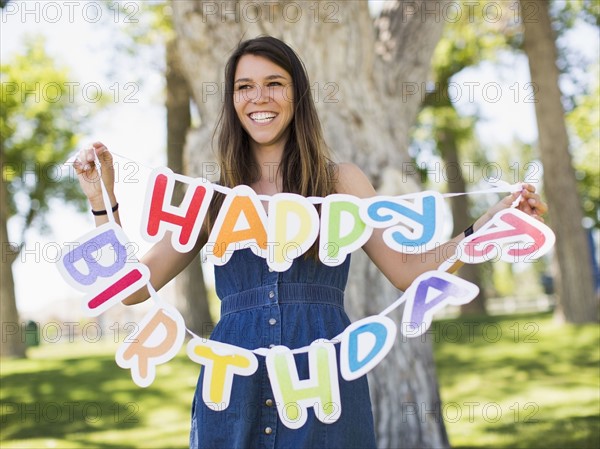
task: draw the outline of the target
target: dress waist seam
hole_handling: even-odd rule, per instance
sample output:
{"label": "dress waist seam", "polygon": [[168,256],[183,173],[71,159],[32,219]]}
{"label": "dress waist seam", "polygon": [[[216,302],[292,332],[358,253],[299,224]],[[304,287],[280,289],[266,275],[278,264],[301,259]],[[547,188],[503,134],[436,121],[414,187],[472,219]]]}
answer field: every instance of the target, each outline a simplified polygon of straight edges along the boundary
{"label": "dress waist seam", "polygon": [[344,291],[334,286],[326,285],[299,283],[283,283],[281,284],[265,285],[226,296],[221,301],[221,316],[247,309],[269,306],[280,304],[312,304],[337,306],[343,310],[344,306]]}

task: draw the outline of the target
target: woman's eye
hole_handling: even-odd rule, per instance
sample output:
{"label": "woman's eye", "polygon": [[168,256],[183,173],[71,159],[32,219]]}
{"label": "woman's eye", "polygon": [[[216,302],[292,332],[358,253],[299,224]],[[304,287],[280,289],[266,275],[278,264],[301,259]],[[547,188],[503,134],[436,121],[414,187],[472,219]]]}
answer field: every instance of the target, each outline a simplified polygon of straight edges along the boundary
{"label": "woman's eye", "polygon": [[251,86],[247,84],[243,84],[245,85],[238,85],[237,89],[240,90],[242,90],[250,88]]}
{"label": "woman's eye", "polygon": [[268,83],[268,87],[273,87],[280,86],[283,85],[279,82],[275,81]]}

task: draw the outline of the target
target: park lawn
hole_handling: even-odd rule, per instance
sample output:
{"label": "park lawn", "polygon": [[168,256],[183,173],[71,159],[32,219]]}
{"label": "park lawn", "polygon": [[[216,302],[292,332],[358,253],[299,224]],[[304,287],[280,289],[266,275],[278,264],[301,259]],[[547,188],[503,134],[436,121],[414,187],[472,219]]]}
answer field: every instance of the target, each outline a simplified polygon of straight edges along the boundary
{"label": "park lawn", "polygon": [[183,348],[181,354],[168,363],[157,367],[155,382],[149,388],[140,388],[133,383],[129,371],[117,367],[114,357],[118,344],[94,342],[44,344],[28,350],[29,360],[2,360],[0,370],[2,413],[0,417],[2,425],[0,448],[188,448],[191,403],[200,366],[188,359]]}
{"label": "park lawn", "polygon": [[[595,448],[600,446],[599,325],[557,326],[549,314],[501,317],[488,317],[435,322],[428,337],[433,341],[443,403],[442,411],[452,445],[457,448]],[[187,448],[191,402],[199,368],[183,352],[169,363],[158,367],[155,381],[149,388],[138,388],[131,380],[129,372],[118,367],[114,360],[116,343],[45,344],[29,350],[29,360],[2,360],[0,367],[0,419],[1,425],[0,448]]]}
{"label": "park lawn", "polygon": [[600,448],[600,328],[597,324],[585,325],[561,325],[555,322],[550,314],[499,316],[434,322],[429,337],[433,342],[442,398],[442,412],[453,448],[507,448],[531,449]]}

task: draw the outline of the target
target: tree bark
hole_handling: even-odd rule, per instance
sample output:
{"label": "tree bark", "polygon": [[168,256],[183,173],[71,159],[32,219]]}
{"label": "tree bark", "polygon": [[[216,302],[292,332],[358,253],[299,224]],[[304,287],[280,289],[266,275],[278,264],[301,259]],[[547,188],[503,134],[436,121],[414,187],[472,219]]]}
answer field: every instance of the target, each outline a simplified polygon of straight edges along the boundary
{"label": "tree bark", "polygon": [[[447,168],[448,177],[447,182],[449,193],[457,193],[466,192],[466,183],[463,176],[459,156],[457,139],[451,127],[446,127],[437,133],[437,141],[444,163]],[[467,228],[470,225],[469,202],[467,195],[463,195],[452,198],[451,204],[453,219],[453,236]],[[461,314],[466,315],[486,315],[485,302],[485,293],[482,287],[480,292],[476,298],[467,304],[461,306]],[[480,274],[481,265],[477,264],[466,264],[456,273],[466,280],[478,286],[482,286],[482,278]]]}
{"label": "tree bark", "polygon": [[[19,247],[9,241],[7,226],[8,216],[8,191],[4,178],[0,182],[0,242],[2,246],[2,260],[0,264],[0,323],[1,327],[0,332],[0,357],[26,358],[26,349],[24,340],[23,327],[20,321],[16,301],[14,281],[12,266],[19,254]],[[4,150],[0,148],[0,166],[4,167]]]}
{"label": "tree bark", "polygon": [[555,40],[548,9],[549,5],[547,1],[521,1],[521,10],[527,13],[528,19],[524,20],[524,50],[528,57],[532,82],[535,87],[535,107],[538,129],[541,159],[544,169],[544,187],[548,200],[551,225],[556,234],[556,251],[560,272],[558,287],[558,302],[556,312],[558,317],[572,323],[596,322],[598,318],[598,298],[595,293],[590,250],[585,231],[582,225],[583,213],[577,190],[575,174],[571,161],[569,150],[569,144],[559,86],[559,71],[556,65],[557,55]]}
{"label": "tree bark", "polygon": [[[453,117],[458,118],[458,114],[450,99],[448,88],[452,74],[441,76],[436,89],[425,96],[424,104],[432,108],[450,108],[453,114],[445,114],[446,120],[435,120],[435,138],[437,147],[443,161],[445,169],[441,172],[446,174],[445,179],[449,193],[460,193],[468,191],[463,173],[459,152],[459,141],[456,130],[458,125]],[[451,206],[453,221],[453,236],[464,230],[472,223],[469,211],[469,200],[467,196],[461,195],[451,199]],[[482,287],[477,297],[470,302],[460,307],[462,315],[483,315],[487,314],[485,306],[486,300],[485,292]],[[482,264],[465,264],[460,269],[457,274],[466,280],[481,287],[483,283],[483,277],[481,273]]]}
{"label": "tree bark", "polygon": [[[167,164],[174,172],[182,174],[186,173],[183,155],[187,133],[191,125],[191,117],[190,106],[191,94],[186,80],[182,72],[175,38],[167,43],[166,50],[166,98],[167,120]],[[212,319],[209,312],[208,299],[200,257],[196,257],[175,279],[176,293],[175,304],[185,320],[187,328],[198,335],[203,336],[212,328]],[[177,183],[174,191],[173,200],[178,205],[182,200],[185,193],[183,184]]]}
{"label": "tree bark", "polygon": [[[172,1],[174,23],[179,42],[183,67],[200,115],[201,126],[188,137],[186,154],[191,174],[207,176],[213,169],[210,147],[212,132],[221,104],[223,69],[228,56],[240,40],[267,34],[283,39],[297,51],[307,67],[313,88],[313,94],[328,143],[338,160],[352,161],[363,169],[381,194],[400,194],[418,189],[417,180],[402,171],[411,165],[407,150],[409,129],[414,122],[423,94],[420,90],[426,79],[433,51],[442,33],[443,19],[417,13],[425,2],[419,1],[406,2],[392,1],[374,23],[369,14],[367,1],[332,2],[326,1],[261,3],[242,1],[208,2],[197,0],[188,2]],[[440,400],[430,341],[418,338],[399,341],[369,379],[379,447],[410,448],[448,447],[448,441],[440,411]],[[356,252],[353,261],[346,297],[348,313],[354,319],[378,313],[400,295],[362,252]]]}

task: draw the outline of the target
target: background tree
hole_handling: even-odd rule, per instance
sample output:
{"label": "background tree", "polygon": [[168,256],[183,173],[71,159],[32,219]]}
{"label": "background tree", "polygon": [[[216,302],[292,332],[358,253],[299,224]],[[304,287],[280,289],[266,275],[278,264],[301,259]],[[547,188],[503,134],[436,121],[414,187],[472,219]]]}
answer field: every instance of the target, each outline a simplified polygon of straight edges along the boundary
{"label": "background tree", "polygon": [[[77,184],[63,165],[70,153],[76,148],[80,117],[73,94],[68,91],[68,71],[58,65],[55,58],[46,54],[43,38],[34,38],[26,41],[24,53],[15,57],[0,66],[0,77],[2,83],[0,117],[0,161],[2,169],[2,180],[0,184],[0,236],[2,244],[2,255],[0,291],[2,334],[0,345],[0,356],[25,357],[25,350],[22,331],[13,332],[21,326],[17,310],[12,265],[18,257],[23,247],[27,230],[34,226],[46,229],[45,215],[55,201],[66,199],[82,207],[86,204]],[[8,237],[8,220],[16,220],[21,235]]]}
{"label": "background tree", "polygon": [[524,37],[523,48],[528,58],[532,82],[536,88],[535,97],[536,101],[535,105],[541,158],[544,168],[544,186],[550,208],[550,219],[557,236],[556,249],[560,271],[558,282],[558,297],[557,314],[570,322],[580,323],[598,321],[598,300],[594,287],[590,249],[586,233],[582,227],[583,211],[577,191],[577,184],[569,150],[569,143],[559,85],[559,71],[556,64],[557,53],[550,15],[548,2],[521,0],[521,11],[524,18]]}
{"label": "background tree", "polygon": [[579,150],[573,155],[580,196],[585,214],[593,228],[600,229],[600,129],[598,125],[600,121],[600,84],[598,80],[600,76],[599,65],[597,64],[592,70],[595,85],[591,87],[589,94],[580,96],[576,101],[577,105],[566,117],[573,147]]}
{"label": "background tree", "polygon": [[[204,174],[202,163],[212,160],[211,135],[221,105],[223,68],[229,54],[240,40],[268,33],[292,44],[304,60],[314,87],[313,91],[328,143],[340,159],[356,163],[366,172],[380,193],[399,194],[418,189],[417,180],[401,172],[411,162],[407,152],[410,126],[414,123],[422,97],[415,91],[426,79],[433,51],[442,33],[443,20],[424,13],[424,1],[388,1],[380,15],[374,21],[369,14],[367,2],[292,2],[260,3],[244,1],[211,2],[210,1],[172,2],[174,23],[184,72],[200,115],[200,126],[187,137],[186,156],[189,174]],[[440,408],[440,400],[430,342],[419,339],[409,339],[397,345],[376,370],[370,381],[379,447],[447,447],[448,443]],[[356,253],[353,257],[347,300],[350,315],[355,318],[377,313],[400,295],[363,254]],[[440,7],[445,2],[434,2]]]}
{"label": "background tree", "polygon": [[[175,36],[166,43],[166,97],[167,119],[167,164],[175,173],[186,173],[184,158],[184,152],[186,136],[191,124],[191,113],[190,108],[191,94],[181,69],[181,64]],[[185,318],[187,328],[198,335],[205,335],[210,333],[212,323],[208,303],[208,297],[203,275],[202,266],[199,255],[176,278],[176,293],[175,304]],[[181,183],[177,183],[174,193],[173,202],[177,204],[181,203],[185,192]]]}
{"label": "background tree", "polygon": [[[466,147],[475,142],[474,129],[478,116],[461,116],[452,101],[451,84],[455,75],[486,60],[490,61],[495,59],[498,52],[508,48],[507,37],[512,33],[508,15],[504,13],[504,19],[497,21],[485,20],[484,14],[464,14],[468,9],[468,4],[461,3],[459,10],[463,12],[458,19],[447,24],[442,38],[436,48],[432,63],[432,88],[427,92],[419,118],[420,128],[426,128],[428,137],[433,139],[436,150],[443,162],[443,169],[435,169],[435,183],[445,183],[449,193],[467,192],[467,182],[474,182],[474,179],[465,179],[463,167],[472,167],[463,162],[473,163],[472,157],[467,154]],[[472,215],[468,196],[459,196],[451,200],[454,235],[465,229],[477,218]],[[459,271],[460,276],[479,286],[483,286],[482,264],[465,264]],[[480,293],[476,299],[460,307],[463,314],[485,314],[485,289],[481,288]],[[474,152],[479,160],[485,158],[484,151],[480,149]],[[467,168],[468,173],[473,173]]]}
{"label": "background tree", "polygon": [[[166,0],[159,2],[143,2],[139,4],[139,18],[137,26],[129,27],[124,24],[107,23],[106,26],[115,26],[121,29],[119,35],[122,40],[117,58],[127,57],[125,64],[131,64],[131,60],[139,62],[144,60],[151,67],[164,75],[165,83],[164,100],[167,122],[167,140],[166,144],[167,166],[177,173],[187,175],[188,172],[184,154],[187,133],[192,121],[190,106],[191,92],[183,75],[179,55],[176,36],[173,29],[170,4]],[[212,325],[212,320],[209,309],[207,289],[204,280],[202,263],[199,256],[183,270],[175,279],[175,295],[173,299],[174,304],[186,319],[186,327],[198,335],[204,335],[210,332]],[[111,18],[114,8],[121,8],[125,17],[129,12],[127,3],[107,2],[105,4],[111,14],[106,15]],[[185,192],[183,183],[176,183],[173,199],[173,204],[179,204]]]}

